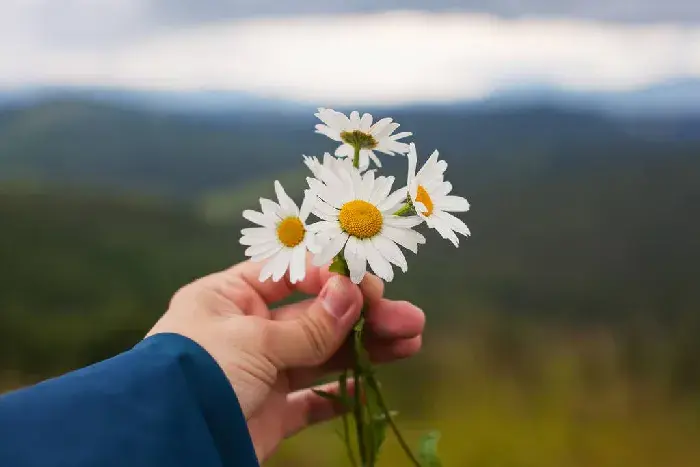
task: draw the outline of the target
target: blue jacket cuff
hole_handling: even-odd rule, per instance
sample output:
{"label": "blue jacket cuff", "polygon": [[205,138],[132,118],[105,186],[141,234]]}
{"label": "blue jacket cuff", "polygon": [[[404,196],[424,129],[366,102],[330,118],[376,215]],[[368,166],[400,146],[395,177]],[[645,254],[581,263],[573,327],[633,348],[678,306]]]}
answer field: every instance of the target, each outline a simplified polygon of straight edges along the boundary
{"label": "blue jacket cuff", "polygon": [[257,465],[257,459],[244,416],[232,386],[222,369],[210,354],[196,342],[180,334],[168,333],[154,335],[140,342],[134,349],[157,353],[170,357],[176,360],[184,375],[190,390],[201,410],[224,466],[245,465]]}

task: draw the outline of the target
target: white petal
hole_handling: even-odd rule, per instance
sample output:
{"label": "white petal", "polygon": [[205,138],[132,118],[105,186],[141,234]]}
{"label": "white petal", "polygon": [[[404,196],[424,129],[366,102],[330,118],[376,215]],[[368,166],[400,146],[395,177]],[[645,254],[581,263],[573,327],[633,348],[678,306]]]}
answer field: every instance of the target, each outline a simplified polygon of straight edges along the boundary
{"label": "white petal", "polygon": [[416,174],[417,160],[417,155],[415,143],[411,143],[409,147],[410,147],[408,154],[407,152],[408,166],[408,172],[407,177],[408,183],[406,184],[410,185],[412,180],[414,179]]}
{"label": "white petal", "polygon": [[278,249],[280,243],[275,240],[259,244],[253,245],[248,248],[244,251],[245,256],[251,257],[260,255],[271,250]]}
{"label": "white petal", "polygon": [[292,254],[290,262],[290,282],[293,284],[299,282],[303,280],[305,276],[306,256],[306,249],[303,244],[296,247],[292,250]]}
{"label": "white petal", "polygon": [[291,259],[292,254],[292,250],[284,248],[280,251],[277,256],[272,259],[273,264],[272,280],[277,283],[285,274],[289,267],[289,263]]}
{"label": "white petal", "polygon": [[352,146],[346,143],[338,147],[335,152],[335,156],[338,157],[345,157],[352,158],[354,155],[354,150]]}
{"label": "white petal", "polygon": [[339,189],[345,182],[341,177],[341,173],[347,170],[347,167],[352,165],[352,161],[346,158],[339,158],[331,156],[331,160],[324,164],[321,171],[321,177],[318,178],[325,184],[334,187],[334,189]]}
{"label": "white petal", "polygon": [[384,201],[387,197],[390,191],[394,181],[393,175],[388,177],[378,177],[375,181],[374,189],[372,194],[370,196],[369,202],[375,205],[377,205]]}
{"label": "white petal", "polygon": [[433,191],[435,192],[430,193],[432,197],[439,197],[444,196],[451,192],[452,188],[452,184],[449,182],[443,182],[439,184],[439,186]]}
{"label": "white petal", "polygon": [[353,199],[358,199],[361,194],[363,181],[362,174],[360,170],[353,168],[349,168],[345,171],[349,174],[352,181]]}
{"label": "white petal", "polygon": [[446,196],[440,199],[439,198],[439,203],[436,203],[436,207],[444,211],[461,212],[465,212],[470,209],[470,205],[468,201],[464,198],[452,195],[453,196]]}
{"label": "white petal", "polygon": [[325,185],[317,179],[308,177],[307,182],[312,192],[324,202],[334,207],[339,208],[341,207],[343,203],[341,198],[339,197],[340,193],[331,190]]}
{"label": "white petal", "polygon": [[383,201],[377,206],[380,211],[385,212],[391,211],[392,213],[397,209],[394,209],[396,206],[401,204],[406,198],[407,192],[407,188],[405,187],[396,191],[390,195]]}
{"label": "white petal", "polygon": [[418,181],[414,179],[409,185],[408,190],[408,196],[409,196],[411,200],[415,201],[415,200],[417,196]]}
{"label": "white petal", "polygon": [[390,135],[392,133],[400,126],[399,124],[390,122],[384,126],[381,130],[377,130],[373,135],[375,139],[379,142]]}
{"label": "white petal", "polygon": [[352,111],[350,115],[350,120],[351,128],[354,129],[360,129],[360,116],[358,111]]}
{"label": "white petal", "polygon": [[375,123],[370,130],[370,134],[377,139],[379,135],[383,134],[385,129],[393,120],[390,118],[383,118]]}
{"label": "white petal", "polygon": [[283,249],[283,245],[278,245],[277,248],[269,250],[268,251],[255,256],[251,257],[251,261],[254,262],[260,262],[275,255]]}
{"label": "white petal", "polygon": [[383,226],[381,235],[385,236],[399,245],[417,254],[417,245],[425,243],[425,237],[419,233],[412,230],[399,228],[388,226]]}
{"label": "white petal", "polygon": [[409,145],[406,143],[395,141],[392,139],[390,140],[386,140],[382,146],[392,153],[406,154],[409,150]]}
{"label": "white petal", "polygon": [[418,216],[406,216],[408,217],[390,215],[384,218],[384,224],[394,227],[402,228],[406,228],[406,229],[414,227],[422,223],[424,221]]}
{"label": "white petal", "polygon": [[[315,194],[312,193],[311,190],[305,190],[304,194],[304,198],[299,212],[299,218],[304,224],[308,217],[318,200]],[[321,204],[326,204],[324,203],[318,203]]]}
{"label": "white petal", "polygon": [[318,124],[314,127],[316,128],[316,133],[322,134],[328,137],[333,140],[339,142],[343,140],[340,135],[340,131],[336,128],[333,128],[322,124]]}
{"label": "white petal", "polygon": [[402,139],[406,137],[412,136],[412,133],[410,132],[400,132],[402,133],[395,134],[390,136],[390,140],[391,139],[394,141],[398,142],[399,139]]}
{"label": "white petal", "polygon": [[393,156],[396,154],[395,153],[390,146],[392,146],[384,140],[384,141],[377,145],[378,146],[374,149],[384,154]]}
{"label": "white petal", "polygon": [[260,237],[265,236],[273,232],[270,228],[257,227],[255,228],[245,228],[241,230],[242,237],[243,236]]}
{"label": "white petal", "polygon": [[437,191],[443,184],[443,176],[441,175],[427,180],[424,176],[422,185],[429,195],[431,195],[431,199],[436,196]]}
{"label": "white petal", "polygon": [[343,232],[338,235],[331,239],[331,240],[328,244],[324,246],[323,250],[319,254],[314,257],[314,264],[319,267],[328,263],[341,251],[345,244],[348,239],[348,234]]}
{"label": "white petal", "polygon": [[407,262],[405,257],[397,245],[387,237],[379,235],[372,238],[372,243],[376,249],[380,252],[381,255],[393,264],[397,265],[405,273],[408,267]]}
{"label": "white petal", "polygon": [[381,168],[382,166],[381,162],[372,150],[362,150],[366,152],[369,158],[377,167]]}
{"label": "white petal", "polygon": [[425,214],[428,210],[428,209],[422,202],[418,202],[414,201],[414,207],[417,213],[420,214]]}
{"label": "white petal", "polygon": [[343,114],[332,109],[319,108],[317,113],[315,114],[318,118],[329,126],[336,129],[340,131],[346,130],[350,126],[350,122],[348,118]]}
{"label": "white petal", "polygon": [[324,240],[318,235],[312,232],[308,232],[304,239],[304,246],[307,250],[313,254],[316,254],[320,252],[325,244]]}
{"label": "white petal", "polygon": [[354,283],[359,284],[362,280],[366,272],[366,253],[361,241],[355,237],[350,237],[345,247],[344,254],[350,273],[350,278]]}
{"label": "white petal", "polygon": [[263,235],[254,235],[242,236],[240,240],[240,244],[243,245],[250,246],[272,241],[276,241],[277,238],[274,230],[269,229],[265,229],[266,233]]}
{"label": "white petal", "polygon": [[360,129],[364,132],[369,132],[370,128],[372,125],[372,119],[373,121],[372,115],[368,113],[364,113],[360,121]]}
{"label": "white petal", "polygon": [[465,236],[470,236],[470,232],[468,228],[464,222],[458,218],[447,212],[443,211],[436,211],[433,215],[446,222],[449,227],[453,230]]}
{"label": "white petal", "polygon": [[361,180],[361,183],[359,191],[357,195],[357,199],[368,201],[370,196],[373,191],[375,182],[374,173],[374,169],[365,173]]}
{"label": "white petal", "polygon": [[311,224],[307,226],[307,230],[311,232],[325,232],[336,231],[336,229],[340,232],[340,227],[337,220],[335,221],[326,221],[324,220]]}
{"label": "white petal", "polygon": [[262,226],[271,228],[275,226],[275,222],[279,219],[266,216],[262,213],[256,211],[250,210],[244,210],[242,214],[244,218],[254,223]]}
{"label": "white petal", "polygon": [[312,173],[315,178],[320,178],[323,165],[316,157],[311,157],[303,156],[303,162],[309,169]]}
{"label": "white petal", "polygon": [[432,173],[435,169],[435,167],[438,161],[439,153],[436,149],[431,155],[424,165],[416,175],[420,179],[425,173],[427,179],[427,174]]}
{"label": "white petal", "polygon": [[365,171],[369,167],[370,159],[367,151],[361,149],[360,153],[359,162],[359,166],[358,168],[360,172]]}
{"label": "white petal", "polygon": [[320,202],[315,205],[313,210],[313,214],[321,219],[326,221],[337,222],[339,214],[339,210],[331,206],[324,202]]}
{"label": "white petal", "polygon": [[261,206],[262,210],[265,215],[272,218],[280,219],[279,212],[280,206],[276,203],[268,199],[264,198],[259,199]]}
{"label": "white petal", "polygon": [[444,238],[449,240],[453,243],[455,247],[459,247],[459,240],[457,236],[448,225],[445,221],[439,218],[435,218],[432,216],[428,225],[433,228]]}
{"label": "white petal", "polygon": [[280,182],[276,180],[274,186],[275,184],[275,191],[280,205],[282,209],[282,215],[290,215],[299,216],[299,210],[294,202],[286,193]]}
{"label": "white petal", "polygon": [[391,265],[379,252],[374,246],[370,240],[365,240],[361,242],[367,256],[367,260],[374,273],[379,277],[388,282],[392,281],[394,274]]}

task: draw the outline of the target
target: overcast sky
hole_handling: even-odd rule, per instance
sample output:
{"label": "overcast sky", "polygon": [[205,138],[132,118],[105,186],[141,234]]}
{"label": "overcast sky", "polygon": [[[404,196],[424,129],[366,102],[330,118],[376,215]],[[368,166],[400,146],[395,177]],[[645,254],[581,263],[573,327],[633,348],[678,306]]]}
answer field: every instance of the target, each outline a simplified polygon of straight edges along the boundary
{"label": "overcast sky", "polygon": [[268,96],[328,103],[399,102],[479,98],[506,87],[546,84],[567,89],[594,90],[631,90],[672,79],[700,78],[700,0],[592,0],[571,2],[564,0],[402,0],[303,0],[0,0],[0,88],[33,85],[74,85],[122,87],[146,89],[218,89],[248,92]]}

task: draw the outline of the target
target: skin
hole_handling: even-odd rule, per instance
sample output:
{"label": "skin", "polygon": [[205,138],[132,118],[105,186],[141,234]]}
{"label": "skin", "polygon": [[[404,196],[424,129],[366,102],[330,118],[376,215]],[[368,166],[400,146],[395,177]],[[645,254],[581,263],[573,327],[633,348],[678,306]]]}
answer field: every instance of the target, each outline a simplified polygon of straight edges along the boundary
{"label": "skin", "polygon": [[[343,410],[332,402],[315,394],[310,388],[315,387],[330,392],[338,392],[337,383],[320,386],[313,386],[319,379],[348,367],[351,362],[351,351],[347,337],[360,314],[364,298],[368,305],[366,313],[366,346],[374,363],[384,363],[411,356],[420,350],[425,319],[422,311],[409,302],[383,299],[383,281],[368,273],[359,287],[346,278],[328,272],[327,268],[317,268],[308,261],[305,281],[292,285],[286,279],[276,283],[269,280],[261,284],[257,279],[262,267],[259,263],[243,262],[227,270],[209,275],[183,287],[173,296],[168,310],[148,334],[177,333],[190,338],[207,350],[222,368],[234,389],[246,419],[258,459],[262,462],[270,456],[284,439],[310,426],[339,416]],[[288,296],[295,290],[314,297],[271,310],[270,306]]]}

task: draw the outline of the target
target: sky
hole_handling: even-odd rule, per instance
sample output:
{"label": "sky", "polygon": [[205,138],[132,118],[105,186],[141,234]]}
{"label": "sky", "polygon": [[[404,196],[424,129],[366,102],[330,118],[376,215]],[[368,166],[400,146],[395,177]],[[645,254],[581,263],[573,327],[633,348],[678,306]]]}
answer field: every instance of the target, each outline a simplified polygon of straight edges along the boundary
{"label": "sky", "polygon": [[545,86],[574,91],[629,91],[673,80],[700,79],[700,2],[696,0],[423,0],[305,0],[61,0],[0,0],[0,90],[32,86],[78,86],[168,90],[230,90],[268,97],[330,104],[397,103],[478,99],[506,90]]}

